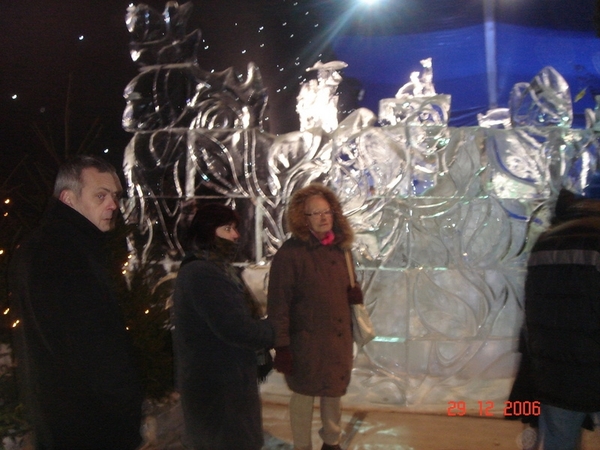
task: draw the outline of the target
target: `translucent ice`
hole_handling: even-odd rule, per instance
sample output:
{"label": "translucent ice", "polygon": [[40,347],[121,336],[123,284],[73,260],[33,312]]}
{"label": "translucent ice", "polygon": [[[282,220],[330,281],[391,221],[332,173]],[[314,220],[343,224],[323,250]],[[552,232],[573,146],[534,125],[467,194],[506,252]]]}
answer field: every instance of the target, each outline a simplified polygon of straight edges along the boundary
{"label": "translucent ice", "polygon": [[569,86],[562,76],[553,67],[545,67],[538,73],[530,83],[517,83],[511,92],[509,103],[512,122],[513,127],[522,126],[564,126],[569,127],[572,123],[572,101]]}
{"label": "translucent ice", "polygon": [[338,124],[338,110],[337,108],[338,98],[336,94],[338,86],[342,80],[340,70],[348,66],[343,61],[333,61],[326,63],[319,61],[306,71],[317,71],[317,78],[306,81],[301,86],[299,94],[297,98],[297,109],[300,119],[300,131],[303,131],[315,128],[320,128],[329,133],[336,129]]}
{"label": "translucent ice", "polygon": [[[177,47],[191,35],[183,31],[188,7],[170,3],[163,16],[144,5],[129,8],[127,20],[138,62],[145,68],[125,89],[127,104],[122,125],[134,135],[125,152],[124,166],[129,200],[123,207],[127,220],[138,225],[129,242],[135,265],[149,264],[156,279],[177,270],[183,251],[179,240],[198,202],[224,199],[237,208],[242,217],[242,264],[250,264],[245,277],[264,301],[268,261],[286,238],[284,211],[291,193],[313,181],[325,182],[337,192],[356,231],[354,252],[359,276],[378,336],[357,354],[351,387],[344,401],[362,406],[385,405],[423,411],[445,412],[449,401],[486,399],[501,406],[509,391],[519,356],[516,347],[522,316],[524,266],[530,245],[547,225],[555,195],[561,185],[583,195],[594,195],[600,185],[596,112],[588,113],[588,130],[572,130],[569,87],[554,69],[545,68],[530,82],[515,86],[508,111],[491,111],[481,117],[481,127],[452,128],[447,125],[451,96],[435,93],[430,66],[412,80],[414,90],[401,93],[399,98],[381,100],[379,117],[367,109],[358,109],[338,125],[335,91],[343,62],[320,63],[318,79],[303,88],[299,100],[303,129],[276,137],[263,131],[261,124],[267,97],[258,68],[251,64],[244,76],[230,69],[214,75],[198,68],[192,46]],[[273,374],[263,390],[289,394],[280,375]]]}
{"label": "translucent ice", "polygon": [[409,123],[421,125],[447,125],[449,116],[451,96],[447,95],[437,95],[433,83],[433,73],[431,57],[421,61],[423,68],[422,73],[413,72],[410,77],[410,81],[401,87],[394,98],[382,99],[379,104],[379,119],[383,125],[394,125],[398,123]]}

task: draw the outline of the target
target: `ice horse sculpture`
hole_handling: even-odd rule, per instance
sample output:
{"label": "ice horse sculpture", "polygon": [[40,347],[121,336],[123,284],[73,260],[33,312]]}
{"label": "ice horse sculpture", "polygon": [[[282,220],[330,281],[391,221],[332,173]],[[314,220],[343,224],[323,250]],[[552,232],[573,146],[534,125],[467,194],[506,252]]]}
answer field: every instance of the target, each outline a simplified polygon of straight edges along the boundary
{"label": "ice horse sculpture", "polygon": [[[553,68],[545,68],[530,82],[515,86],[508,109],[491,111],[480,117],[481,126],[454,128],[447,126],[450,96],[434,93],[431,61],[423,60],[423,77],[413,76],[412,92],[405,89],[395,98],[381,100],[379,117],[367,109],[358,109],[332,130],[319,125],[276,137],[262,130],[262,114],[267,100],[258,68],[251,64],[245,77],[230,70],[214,74],[199,69],[195,56],[200,32],[183,32],[191,5],[169,2],[163,15],[142,4],[128,8],[127,23],[132,36],[131,54],[142,70],[125,89],[127,103],[122,126],[134,134],[125,152],[124,164],[129,202],[125,209],[127,220],[138,225],[136,234],[129,239],[135,267],[143,264],[152,268],[151,277],[159,278],[175,272],[183,253],[178,238],[197,202],[216,197],[226,199],[242,213],[246,262],[265,263],[246,270],[264,292],[268,261],[287,236],[282,217],[288,199],[295,190],[317,179],[336,190],[357,232],[354,255],[378,337],[357,354],[351,386],[344,402],[359,405],[445,412],[451,401],[462,401],[475,410],[479,401],[490,401],[501,409],[511,386],[519,356],[516,350],[522,315],[524,266],[531,241],[546,227],[556,193],[562,185],[580,194],[598,173],[598,140],[593,130],[595,113],[589,113],[590,129],[571,130],[572,107],[568,84]],[[286,395],[288,391],[279,374],[272,374],[263,391]]]}

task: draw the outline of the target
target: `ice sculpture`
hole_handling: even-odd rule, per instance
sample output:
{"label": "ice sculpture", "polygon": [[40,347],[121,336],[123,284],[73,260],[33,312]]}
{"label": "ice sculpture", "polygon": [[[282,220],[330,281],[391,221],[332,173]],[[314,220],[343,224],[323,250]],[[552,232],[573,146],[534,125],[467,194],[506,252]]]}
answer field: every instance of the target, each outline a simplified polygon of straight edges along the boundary
{"label": "ice sculpture", "polygon": [[383,125],[394,125],[398,123],[413,123],[427,125],[444,125],[448,123],[451,96],[447,95],[437,95],[433,83],[433,76],[432,59],[428,58],[421,61],[423,69],[422,73],[416,72],[411,73],[409,82],[402,86],[397,93],[394,99],[381,99],[379,105],[379,118]]}
{"label": "ice sculpture", "polygon": [[318,61],[315,65],[306,71],[317,71],[317,79],[310,79],[302,84],[297,99],[297,109],[300,119],[300,131],[311,130],[309,129],[320,128],[329,133],[338,127],[338,110],[337,108],[338,98],[336,94],[338,86],[342,80],[339,71],[348,65],[341,61],[333,61],[325,63]]}
{"label": "ice sculpture", "polygon": [[530,83],[518,83],[514,86],[510,96],[511,121],[513,126],[547,126],[552,125],[569,127],[572,123],[572,101],[569,86],[561,75],[553,67],[545,67],[538,73]]}
{"label": "ice sculpture", "polygon": [[484,114],[480,113],[477,116],[479,126],[489,128],[494,128],[507,129],[511,128],[510,109],[508,108],[495,108],[488,111]]}
{"label": "ice sculpture", "polygon": [[[303,129],[277,137],[263,131],[261,125],[266,96],[258,68],[251,64],[244,76],[229,70],[212,75],[198,67],[194,51],[200,32],[185,33],[183,29],[190,6],[170,2],[162,15],[142,4],[128,9],[127,21],[132,35],[132,57],[143,69],[125,89],[127,104],[122,125],[134,135],[125,152],[124,167],[129,197],[125,212],[128,221],[139,225],[130,242],[134,262],[154,266],[156,279],[175,271],[183,253],[178,239],[197,202],[224,197],[243,214],[245,278],[264,296],[269,259],[287,236],[282,217],[287,200],[294,191],[315,180],[329,184],[339,194],[356,231],[355,260],[378,336],[357,354],[350,391],[344,401],[358,405],[445,412],[449,401],[463,400],[476,407],[478,400],[493,401],[498,409],[509,392],[518,359],[516,344],[522,317],[524,266],[531,241],[546,227],[556,191],[562,186],[587,195],[591,181],[598,178],[597,112],[588,112],[589,129],[570,129],[572,113],[568,87],[558,72],[546,67],[529,83],[518,84],[513,91],[508,111],[492,111],[482,117],[480,127],[451,128],[447,123],[451,96],[434,93],[430,60],[425,60],[423,76],[413,76],[412,91],[403,88],[399,98],[382,100],[379,117],[367,109],[358,109],[339,124],[316,114],[307,92],[298,98]],[[322,75],[329,107],[335,104],[335,73],[341,64],[317,64],[332,71]],[[274,393],[289,394],[279,374],[273,374],[263,390]],[[318,80],[308,92],[317,95]]]}

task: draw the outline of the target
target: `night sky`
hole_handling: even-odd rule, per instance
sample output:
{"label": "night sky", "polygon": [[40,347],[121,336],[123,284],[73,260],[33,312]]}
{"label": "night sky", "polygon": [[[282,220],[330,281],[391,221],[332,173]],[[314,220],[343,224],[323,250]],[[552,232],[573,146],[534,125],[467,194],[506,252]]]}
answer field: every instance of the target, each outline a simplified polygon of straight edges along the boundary
{"label": "night sky", "polygon": [[[121,117],[125,104],[122,95],[124,87],[138,72],[129,55],[129,35],[125,25],[125,14],[129,2],[117,0],[38,1],[26,0],[17,2],[3,2],[0,16],[2,75],[0,79],[0,136],[2,161],[2,175],[25,154],[37,154],[42,141],[34,130],[41,130],[44,139],[52,140],[56,148],[67,147],[73,151],[92,137],[91,148],[95,154],[109,149],[107,157],[120,166],[122,151],[131,136],[121,129]],[[313,10],[284,0],[268,1],[228,0],[221,2],[195,2],[192,16],[188,22],[188,31],[199,28],[205,41],[199,54],[199,64],[202,69],[221,71],[231,66],[244,73],[248,62],[253,61],[260,67],[265,84],[269,89],[269,131],[280,134],[298,128],[294,108],[298,85],[306,67],[312,65],[319,57],[320,51],[312,55],[304,51],[310,46],[312,35],[318,34],[320,21]],[[148,5],[162,12],[165,2],[147,1]],[[69,126],[68,141],[65,140],[65,123]]]}
{"label": "night sky", "polygon": [[[121,129],[121,118],[125,104],[122,94],[126,85],[138,72],[129,55],[129,35],[125,25],[125,15],[129,1],[113,0],[1,0],[0,5],[0,59],[3,65],[0,80],[0,177],[5,177],[22,157],[37,158],[45,140],[58,149],[66,147],[73,151],[84,143],[95,155],[104,153],[115,165],[120,166],[123,150],[132,135]],[[221,71],[231,66],[243,73],[251,60],[258,65],[269,93],[267,131],[278,134],[298,129],[298,120],[295,111],[295,98],[305,70],[319,60],[327,61],[336,58],[330,47],[331,39],[341,33],[379,34],[412,33],[476,24],[482,21],[482,0],[383,0],[379,8],[358,7],[350,0],[196,0],[187,30],[201,29],[204,42],[198,57],[200,68]],[[500,20],[517,24],[586,30],[593,29],[594,0],[497,0]],[[341,104],[352,109],[359,80],[348,80],[350,97]],[[144,2],[162,12],[166,3],[162,1]],[[65,123],[69,130],[65,139]]]}

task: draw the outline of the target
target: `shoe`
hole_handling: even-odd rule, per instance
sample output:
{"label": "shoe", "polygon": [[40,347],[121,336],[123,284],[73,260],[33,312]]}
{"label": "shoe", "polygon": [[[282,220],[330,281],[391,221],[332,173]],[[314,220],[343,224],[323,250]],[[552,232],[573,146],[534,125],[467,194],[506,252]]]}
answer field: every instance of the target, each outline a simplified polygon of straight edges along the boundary
{"label": "shoe", "polygon": [[331,445],[324,443],[323,442],[323,447],[322,445],[321,450],[342,450],[339,444]]}

